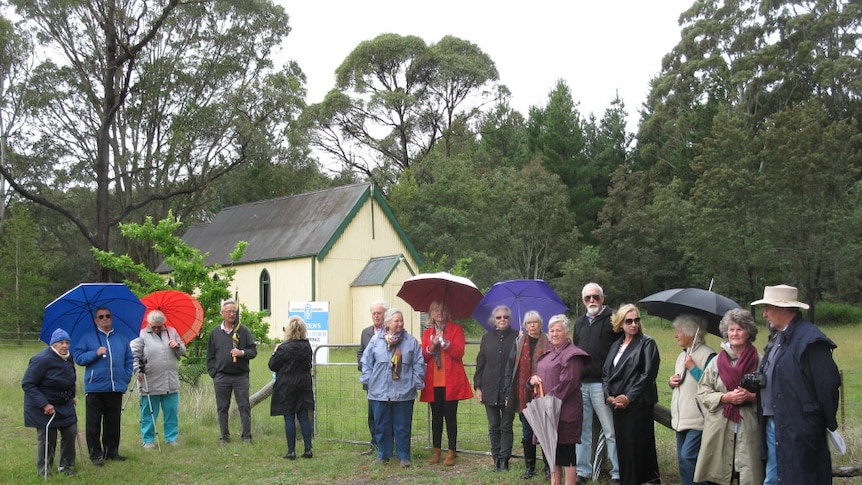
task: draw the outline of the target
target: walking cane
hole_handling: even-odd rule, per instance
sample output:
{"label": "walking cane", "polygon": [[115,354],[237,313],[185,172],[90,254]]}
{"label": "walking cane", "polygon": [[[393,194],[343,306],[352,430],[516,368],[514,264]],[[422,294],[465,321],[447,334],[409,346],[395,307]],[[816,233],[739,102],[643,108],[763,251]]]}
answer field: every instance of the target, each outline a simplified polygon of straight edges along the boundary
{"label": "walking cane", "polygon": [[49,429],[50,425],[56,416],[56,412],[54,412],[46,424],[45,429],[44,438],[45,442],[44,451],[44,480],[47,481],[48,479],[49,471],[48,467],[49,465],[48,461],[49,447]]}

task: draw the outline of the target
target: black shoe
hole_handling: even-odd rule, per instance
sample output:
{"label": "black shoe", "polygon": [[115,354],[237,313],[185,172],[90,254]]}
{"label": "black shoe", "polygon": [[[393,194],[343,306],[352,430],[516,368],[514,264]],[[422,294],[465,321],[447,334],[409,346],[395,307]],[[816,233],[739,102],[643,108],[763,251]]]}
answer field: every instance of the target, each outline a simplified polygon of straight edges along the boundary
{"label": "black shoe", "polygon": [[509,470],[509,458],[501,458],[499,461],[499,466],[498,468],[500,472],[508,472]]}
{"label": "black shoe", "polygon": [[588,481],[588,480],[586,477],[582,476],[577,476],[576,479],[576,485],[586,485]]}
{"label": "black shoe", "polygon": [[127,457],[122,455],[116,454],[118,455],[110,455],[106,456],[107,461],[108,460],[115,461],[126,461]]}
{"label": "black shoe", "polygon": [[296,453],[292,451],[287,453],[282,457],[285,459],[291,460],[295,460],[296,458]]}
{"label": "black shoe", "polygon": [[57,472],[64,474],[68,476],[72,476],[76,475],[76,471],[71,467],[60,467]]}
{"label": "black shoe", "polygon": [[248,438],[242,438],[242,442],[245,444],[253,444],[253,441],[251,437],[246,437]]}
{"label": "black shoe", "polygon": [[313,456],[312,450],[306,450],[302,455],[302,457],[307,459],[311,459]]}
{"label": "black shoe", "polygon": [[103,456],[99,455],[91,458],[91,463],[95,466],[100,467],[104,466],[105,462],[105,460]]}

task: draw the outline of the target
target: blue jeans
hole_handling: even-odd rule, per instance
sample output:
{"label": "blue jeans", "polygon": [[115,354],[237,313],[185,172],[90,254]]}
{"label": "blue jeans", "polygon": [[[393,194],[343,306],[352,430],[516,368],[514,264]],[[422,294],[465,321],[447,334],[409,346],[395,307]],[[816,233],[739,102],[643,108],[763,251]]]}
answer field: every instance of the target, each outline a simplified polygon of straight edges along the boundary
{"label": "blue jeans", "polygon": [[163,413],[163,419],[164,439],[168,443],[177,441],[178,433],[178,416],[179,396],[177,392],[163,395],[140,395],[141,434],[144,444],[154,442],[156,433],[156,423],[161,410]]}
{"label": "blue jeans", "polygon": [[378,446],[378,459],[389,459],[393,454],[392,444],[394,436],[395,451],[399,460],[411,460],[411,446],[412,424],[414,401],[377,401],[371,400],[375,421],[375,436]]}
{"label": "blue jeans", "polygon": [[288,448],[288,452],[295,452],[296,432],[296,420],[300,422],[300,427],[304,444],[304,451],[308,452],[312,450],[312,433],[311,424],[309,419],[307,410],[301,410],[294,414],[287,414],[284,416],[285,422],[285,431]]}
{"label": "blue jeans", "polygon": [[678,462],[680,477],[682,485],[702,485],[704,482],[694,482],[693,479],[702,436],[702,430],[685,430],[676,433],[676,438]]}
{"label": "blue jeans", "polygon": [[601,382],[588,382],[581,385],[583,404],[583,421],[581,441],[576,447],[577,476],[591,477],[593,473],[592,466],[592,436],[593,414],[595,413],[599,420],[606,442],[606,449],[611,461],[611,468],[610,475],[612,479],[620,479],[619,468],[612,412],[610,408],[605,402],[605,398]]}
{"label": "blue jeans", "polygon": [[778,485],[778,473],[777,460],[775,446],[775,426],[773,417],[769,416],[766,419],[766,428],[767,458],[764,485]]}

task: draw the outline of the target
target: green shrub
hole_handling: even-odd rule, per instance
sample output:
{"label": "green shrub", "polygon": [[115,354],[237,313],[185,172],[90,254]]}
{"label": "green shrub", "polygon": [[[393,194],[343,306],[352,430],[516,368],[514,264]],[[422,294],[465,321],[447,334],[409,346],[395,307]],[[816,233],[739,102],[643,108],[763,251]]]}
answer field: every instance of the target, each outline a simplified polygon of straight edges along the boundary
{"label": "green shrub", "polygon": [[815,310],[815,323],[820,326],[837,326],[854,325],[862,322],[862,308],[850,304],[826,302],[817,303]]}

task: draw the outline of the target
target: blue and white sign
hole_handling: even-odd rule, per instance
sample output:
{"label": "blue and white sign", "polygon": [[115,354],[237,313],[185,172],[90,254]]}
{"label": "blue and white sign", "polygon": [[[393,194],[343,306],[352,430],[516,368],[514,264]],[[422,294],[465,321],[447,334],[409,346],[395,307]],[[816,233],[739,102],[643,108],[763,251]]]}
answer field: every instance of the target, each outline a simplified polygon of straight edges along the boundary
{"label": "blue and white sign", "polygon": [[[309,341],[313,349],[317,349],[317,347],[328,345],[329,302],[296,302],[290,301],[288,309],[288,318],[294,316],[298,316],[305,321],[307,328]],[[328,363],[328,348],[325,347],[315,352],[316,363]]]}

